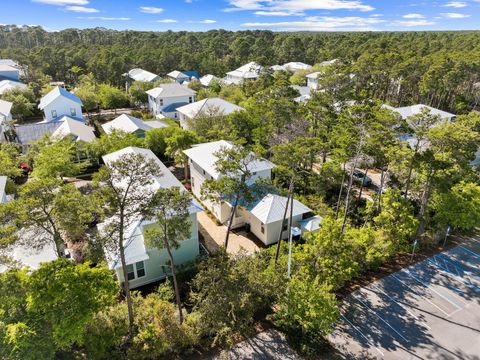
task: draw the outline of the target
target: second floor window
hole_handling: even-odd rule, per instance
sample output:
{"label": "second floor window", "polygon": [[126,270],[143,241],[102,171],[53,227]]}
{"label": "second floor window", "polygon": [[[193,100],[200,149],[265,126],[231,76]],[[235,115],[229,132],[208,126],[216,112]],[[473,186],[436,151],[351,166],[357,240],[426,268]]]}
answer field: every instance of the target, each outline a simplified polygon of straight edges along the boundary
{"label": "second floor window", "polygon": [[70,110],[71,114],[71,116],[75,117],[77,114],[76,109],[75,108],[71,108]]}
{"label": "second floor window", "polygon": [[192,103],[193,101],[193,97],[189,97],[189,103]]}
{"label": "second floor window", "polygon": [[127,274],[128,280],[132,280],[145,276],[145,268],[144,263],[145,262],[141,261],[134,264],[127,265]]}
{"label": "second floor window", "polygon": [[57,111],[56,110],[52,110],[51,113],[53,118],[56,118],[57,116]]}
{"label": "second floor window", "polygon": [[160,98],[159,102],[160,106],[163,106],[164,103],[162,98],[161,100]]}

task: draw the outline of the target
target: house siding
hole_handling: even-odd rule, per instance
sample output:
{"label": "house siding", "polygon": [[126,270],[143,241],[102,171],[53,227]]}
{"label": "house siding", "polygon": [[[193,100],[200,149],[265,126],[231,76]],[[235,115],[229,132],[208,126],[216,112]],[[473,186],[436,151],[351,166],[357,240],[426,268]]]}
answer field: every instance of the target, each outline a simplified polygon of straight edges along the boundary
{"label": "house siding", "polygon": [[[73,117],[83,119],[82,108],[81,110],[81,105],[75,102],[70,100],[63,97],[59,97],[53,101],[44,108],[44,115],[47,122],[52,121],[59,120],[63,116],[72,116],[71,109],[75,109],[76,115]],[[52,111],[55,110],[57,115],[56,117],[52,117]]]}
{"label": "house siding", "polygon": [[[168,106],[175,103],[182,103],[180,102],[190,103],[195,102],[195,95],[187,96],[165,97],[161,97],[155,98],[148,94],[149,111],[155,115],[161,114],[167,117],[171,118],[175,118],[176,113],[178,118],[178,112],[166,113],[163,112],[163,109]],[[160,105],[161,100],[163,100],[163,105]],[[191,102],[190,100],[191,97]]]}
{"label": "house siding", "polygon": [[[145,269],[145,276],[130,280],[129,282],[130,290],[165,278],[170,274],[169,258],[166,249],[161,249],[153,248],[146,250],[150,258],[144,261]],[[176,266],[182,265],[195,260],[199,253],[198,227],[196,214],[191,214],[191,236],[189,239],[181,241],[177,249],[172,249],[172,253]],[[124,282],[122,268],[120,268],[115,271],[120,282]],[[153,223],[148,226],[155,226]]]}

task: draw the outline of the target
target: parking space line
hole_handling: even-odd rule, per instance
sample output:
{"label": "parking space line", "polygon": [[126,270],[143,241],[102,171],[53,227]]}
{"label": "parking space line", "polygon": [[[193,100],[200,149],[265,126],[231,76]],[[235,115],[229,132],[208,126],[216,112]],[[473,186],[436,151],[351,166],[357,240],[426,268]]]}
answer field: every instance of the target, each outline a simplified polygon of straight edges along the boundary
{"label": "parking space line", "polygon": [[384,291],[380,289],[377,285],[373,285],[372,283],[372,288],[373,286],[376,290],[380,292],[386,296],[392,301],[402,308],[403,309],[411,316],[416,320],[423,323],[426,328],[431,329],[431,327],[423,320],[418,317],[412,312],[407,308],[399,302],[393,298]]}
{"label": "parking space line", "polygon": [[411,273],[408,269],[404,269],[400,270],[405,272],[411,277],[418,282],[422,284],[450,303],[458,309],[461,309],[461,307],[454,302],[450,300],[450,299],[434,289],[429,285],[423,282],[417,278],[413,275]]}
{"label": "parking space line", "polygon": [[[454,279],[456,279],[464,284],[469,288],[473,288],[475,292],[479,292],[477,291],[480,290],[480,287],[472,283],[472,282],[468,276],[463,276],[459,275],[458,268],[454,265],[453,265],[457,271],[456,270],[456,274],[454,274],[449,270],[447,262],[444,259],[444,266],[438,264],[437,260],[433,261],[429,259],[428,258],[428,262],[432,265],[436,267],[440,272],[444,273]],[[467,272],[462,270],[462,272],[466,275],[468,275]],[[455,288],[456,290],[454,291],[462,292],[464,292],[460,290]]]}
{"label": "parking space line", "polygon": [[409,343],[408,339],[407,339],[392,326],[375,311],[369,307],[369,306],[359,299],[356,296],[352,295],[353,298],[358,301],[375,315],[383,322],[389,327],[403,339],[408,343]]}
{"label": "parking space line", "polygon": [[439,310],[444,314],[449,317],[449,313],[448,313],[441,308],[436,304],[434,303],[429,299],[425,297],[424,297],[420,294],[412,289],[411,286],[410,286],[406,284],[401,280],[394,275],[391,276],[408,288],[415,294],[418,296],[419,296],[428,302]]}
{"label": "parking space line", "polygon": [[480,258],[480,255],[476,253],[461,245],[458,246],[458,247],[468,252],[472,255],[478,258]]}
{"label": "parking space line", "polygon": [[340,315],[340,317],[350,325],[352,326],[354,330],[355,330],[366,340],[368,344],[376,349],[382,356],[383,358],[384,354],[384,353],[367,338],[360,330],[343,315]]}

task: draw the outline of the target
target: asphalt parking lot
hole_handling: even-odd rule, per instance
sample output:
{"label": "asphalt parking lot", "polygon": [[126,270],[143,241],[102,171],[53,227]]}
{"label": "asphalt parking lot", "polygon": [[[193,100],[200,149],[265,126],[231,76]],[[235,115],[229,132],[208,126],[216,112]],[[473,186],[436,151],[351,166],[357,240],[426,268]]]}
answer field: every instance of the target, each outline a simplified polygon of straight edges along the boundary
{"label": "asphalt parking lot", "polygon": [[480,360],[480,238],[472,238],[468,242],[397,272],[352,293],[346,298],[342,307],[341,321],[332,334],[330,340],[345,359],[447,359]]}

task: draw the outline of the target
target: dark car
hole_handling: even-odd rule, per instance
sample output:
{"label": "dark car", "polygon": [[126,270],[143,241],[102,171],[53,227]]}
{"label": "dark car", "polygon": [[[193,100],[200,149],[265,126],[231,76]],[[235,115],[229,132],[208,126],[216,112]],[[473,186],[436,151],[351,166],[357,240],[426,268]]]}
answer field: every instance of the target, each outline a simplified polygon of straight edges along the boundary
{"label": "dark car", "polygon": [[372,183],[372,179],[364,174],[362,171],[356,170],[355,170],[353,174],[353,180],[359,183],[363,183],[363,186],[370,186]]}

